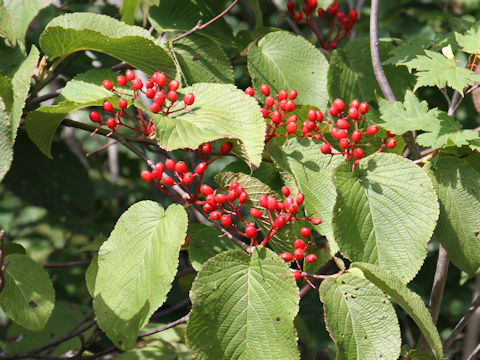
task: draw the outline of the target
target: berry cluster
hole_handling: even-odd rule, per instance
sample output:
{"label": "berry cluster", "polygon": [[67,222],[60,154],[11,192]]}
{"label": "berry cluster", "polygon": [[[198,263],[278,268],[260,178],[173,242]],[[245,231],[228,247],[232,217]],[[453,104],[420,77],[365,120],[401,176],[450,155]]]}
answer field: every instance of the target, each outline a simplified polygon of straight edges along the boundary
{"label": "berry cluster", "polygon": [[[147,98],[152,99],[150,110],[153,114],[161,113],[165,115],[182,110],[186,110],[187,106],[192,105],[195,99],[194,95],[190,93],[186,94],[183,99],[184,104],[183,108],[172,110],[178,99],[177,89],[179,88],[179,82],[176,80],[171,80],[166,88],[167,82],[167,78],[165,74],[161,72],[154,73],[153,76],[144,83],[140,78],[137,78],[132,70],[127,70],[125,75],[119,75],[116,80],[118,86],[127,88],[132,91],[128,93],[115,89],[113,83],[109,80],[104,80],[102,84],[104,88],[117,94],[137,100],[139,93],[144,94]],[[147,136],[151,135],[155,129],[151,119],[146,124],[143,113],[137,108],[141,124],[134,119],[130,118],[136,125],[136,128],[122,122],[122,115],[127,115],[125,112],[129,104],[126,98],[122,97],[118,101],[118,105],[119,111],[115,110],[113,104],[107,100],[103,103],[103,109],[111,115],[104,123],[98,112],[92,111],[89,116],[92,122],[99,124],[97,130],[102,126],[106,126],[111,129],[111,135],[123,126]]]}
{"label": "berry cluster", "polygon": [[[317,0],[305,0],[305,4],[300,9],[300,11],[295,12],[295,5],[292,0],[287,2],[287,7],[295,22],[301,24],[307,24],[318,39],[321,47],[326,50],[333,48],[342,40],[349,35],[358,18],[358,12],[354,9],[350,10],[347,17],[344,12],[340,11],[340,7],[338,1],[336,0],[326,9],[320,8],[317,9]],[[330,27],[327,39],[324,43],[322,40],[319,31],[312,17],[316,12],[319,17],[325,19],[330,23]],[[336,29],[336,35],[333,36],[334,29]]]}
{"label": "berry cluster", "polygon": [[[288,92],[285,90],[281,90],[276,97],[270,95],[270,89],[268,85],[262,84],[260,88],[261,93],[266,96],[264,103],[265,106],[260,109],[264,119],[270,119],[270,121],[267,125],[267,129],[266,133],[265,142],[266,143],[275,137],[286,137],[288,141],[288,136],[297,132],[297,122],[298,118],[296,115],[286,116],[291,112],[295,110],[296,105],[294,100],[297,96],[297,91],[293,89]],[[253,96],[255,92],[253,88],[249,87],[244,91],[248,95]],[[285,126],[285,133],[279,135],[277,131],[281,126]]]}

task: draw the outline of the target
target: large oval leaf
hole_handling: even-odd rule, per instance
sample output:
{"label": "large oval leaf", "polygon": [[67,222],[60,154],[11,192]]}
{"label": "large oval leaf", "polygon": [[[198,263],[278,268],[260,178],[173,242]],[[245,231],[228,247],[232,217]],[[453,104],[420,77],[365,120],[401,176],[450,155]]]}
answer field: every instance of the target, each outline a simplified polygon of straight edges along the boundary
{"label": "large oval leaf", "polygon": [[293,176],[300,192],[305,193],[305,207],[308,214],[318,211],[317,216],[321,217],[323,221],[316,229],[322,234],[326,236],[329,242],[331,253],[333,255],[339,251],[332,228],[332,214],[336,199],[336,194],[335,187],[331,179],[331,175],[336,166],[340,164],[344,161],[339,156],[334,157],[322,154],[320,150],[320,144],[319,142],[304,138],[305,139],[290,139],[288,145],[283,146],[282,149],[273,146],[269,147],[269,153],[274,160],[275,164],[283,170],[282,175],[285,171]]}
{"label": "large oval leaf", "polygon": [[425,173],[412,162],[397,155],[380,153],[367,158],[360,162],[353,173],[349,163],[337,167],[333,173],[333,182],[337,188],[337,199],[333,213],[333,226],[335,237],[343,254],[352,260],[377,264],[398,274],[405,283],[413,279],[422,265],[427,253],[427,244],[434,230],[439,212],[439,206],[431,181]]}
{"label": "large oval leaf", "polygon": [[443,350],[440,337],[429,312],[420,296],[410,290],[403,283],[403,279],[389,271],[379,266],[366,263],[353,263],[351,267],[361,269],[365,277],[393,299],[414,321],[422,332],[433,351],[437,359],[441,360],[443,356]]}
{"label": "large oval leaf", "polygon": [[324,305],[325,322],[328,330],[337,347],[337,360],[347,359],[368,360],[374,359],[395,360],[400,356],[401,340],[399,323],[393,306],[387,299],[384,293],[367,280],[350,274],[344,274],[337,278],[330,278],[322,282],[320,289],[320,297]]}
{"label": "large oval leaf", "polygon": [[480,266],[480,155],[472,154],[462,158],[450,156],[443,156],[429,166],[431,178],[438,195],[440,204],[440,215],[435,233],[436,237],[448,252],[449,258],[458,268],[473,276]]}
{"label": "large oval leaf", "polygon": [[222,253],[209,260],[203,265],[192,286],[191,297],[193,306],[187,326],[186,339],[187,345],[194,354],[196,359],[273,359],[299,359],[296,331],[293,325],[294,318],[298,311],[298,289],[286,264],[272,251],[263,247],[256,247],[250,256],[242,250],[233,250]]}
{"label": "large oval leaf", "polygon": [[296,89],[298,93],[295,103],[314,105],[323,109],[327,103],[327,77],[328,63],[323,54],[304,38],[282,31],[268,33],[258,43],[250,45],[248,52],[248,68],[255,88],[258,92],[262,83],[268,84],[275,95],[282,89],[288,90]]}
{"label": "large oval leaf", "polygon": [[123,350],[130,349],[135,346],[138,333],[147,323],[152,314],[165,300],[176,272],[178,264],[178,254],[185,237],[188,219],[185,211],[182,206],[175,204],[170,206],[166,211],[158,204],[152,201],[141,201],[131,206],[120,218],[110,236],[100,249],[98,257],[98,272],[96,278],[94,293],[94,307],[97,317],[99,326],[113,342],[117,346]]}
{"label": "large oval leaf", "polygon": [[195,96],[195,103],[190,107],[191,111],[180,111],[167,116],[157,115],[153,116],[156,128],[156,135],[159,146],[169,151],[181,148],[197,148],[201,143],[223,138],[240,139],[247,160],[257,167],[261,161],[261,155],[263,150],[266,125],[261,115],[258,103],[252,98],[231,84],[219,84],[199,83],[183,90],[184,93],[192,92]]}
{"label": "large oval leaf", "polygon": [[150,75],[157,71],[163,71],[170,79],[175,77],[176,69],[173,60],[163,46],[146,30],[140,27],[127,25],[111,17],[103,15],[90,13],[70,13],[55,18],[47,25],[40,38],[40,46],[44,52],[51,60],[61,56],[66,56],[74,52],[82,50],[91,50],[105,53],[124,61],[132,66],[144,71]]}
{"label": "large oval leaf", "polygon": [[34,331],[39,331],[44,328],[54,308],[55,293],[49,276],[42,266],[25,255],[15,254],[5,257],[5,263],[8,263],[3,276],[4,280],[4,286],[0,294],[0,305],[6,315],[16,323],[27,329]]}

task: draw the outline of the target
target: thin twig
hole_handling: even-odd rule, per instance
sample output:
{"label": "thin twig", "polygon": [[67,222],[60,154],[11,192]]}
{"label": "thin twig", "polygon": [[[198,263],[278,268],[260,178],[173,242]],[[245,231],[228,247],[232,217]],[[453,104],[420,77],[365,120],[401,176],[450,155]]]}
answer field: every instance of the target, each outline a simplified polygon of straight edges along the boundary
{"label": "thin twig", "polygon": [[187,298],[170,307],[164,310],[160,311],[158,311],[151,316],[150,320],[156,320],[160,319],[160,318],[171,314],[181,309],[190,304],[190,300],[191,299]]}
{"label": "thin twig", "polygon": [[[429,305],[429,309],[434,325],[437,322],[439,314],[445,286],[446,282],[449,263],[448,255],[445,249],[440,245],[439,250],[437,263],[430,298]],[[417,349],[424,351],[430,350],[430,347],[422,333],[417,344]]]}
{"label": "thin twig", "polygon": [[190,313],[177,320],[158,328],[139,334],[138,337],[143,337],[158,333],[176,326],[180,324],[188,322],[189,317]]}
{"label": "thin twig", "polygon": [[59,268],[72,267],[80,265],[86,265],[90,264],[91,260],[92,259],[90,259],[86,260],[74,261],[62,263],[46,264],[42,266],[46,269],[51,268]]}
{"label": "thin twig", "polygon": [[[322,274],[327,272],[334,268],[336,264],[334,260],[332,259],[331,259],[317,271],[316,274]],[[309,284],[307,284],[301,288],[299,292],[299,295],[301,299],[305,297],[307,294],[312,288]],[[318,285],[321,281],[321,279],[316,279],[311,282],[316,286],[318,286]]]}
{"label": "thin twig", "polygon": [[461,97],[460,93],[456,90],[455,90],[451,99],[447,113],[448,116],[454,116],[456,111],[462,102],[463,101],[463,97]]}
{"label": "thin twig", "polygon": [[86,155],[84,156],[89,157],[106,149],[113,145],[117,144],[119,142],[116,140],[111,142],[110,142],[104,145],[103,145],[97,149],[93,151],[86,154]]}
{"label": "thin twig", "polygon": [[480,358],[480,344],[479,344],[470,355],[466,360],[476,360]]}
{"label": "thin twig", "polygon": [[452,332],[447,339],[443,342],[443,347],[445,353],[452,344],[457,336],[463,329],[466,325],[479,306],[480,308],[480,296],[477,296],[468,310],[462,318],[457,324]]}
{"label": "thin twig", "polygon": [[280,7],[274,0],[270,0],[271,4],[276,8],[278,13],[285,19],[287,23],[296,34],[300,36],[305,37],[304,35],[297,25]]}
{"label": "thin twig", "polygon": [[237,4],[239,0],[234,0],[232,4],[228,7],[221,13],[206,23],[202,25],[202,20],[199,20],[197,24],[191,29],[185,33],[176,37],[171,42],[175,42],[199,30],[201,30],[207,27],[225,15]]}
{"label": "thin twig", "polygon": [[[378,34],[378,22],[379,4],[380,0],[371,0],[370,25],[370,45],[372,65],[375,77],[386,99],[392,104],[396,102],[396,99],[391,87],[385,75],[380,57],[379,46],[380,44]],[[420,158],[420,151],[411,132],[406,132],[403,137],[410,151],[410,155],[413,160]]]}
{"label": "thin twig", "polygon": [[0,231],[0,292],[1,292],[4,286],[4,272],[5,268],[4,264],[5,252],[5,230],[3,229],[1,230]]}
{"label": "thin twig", "polygon": [[61,93],[64,88],[61,88],[59,89],[47,94],[33,98],[29,101],[28,100],[25,106],[33,106],[39,104],[44,101],[57,97]]}

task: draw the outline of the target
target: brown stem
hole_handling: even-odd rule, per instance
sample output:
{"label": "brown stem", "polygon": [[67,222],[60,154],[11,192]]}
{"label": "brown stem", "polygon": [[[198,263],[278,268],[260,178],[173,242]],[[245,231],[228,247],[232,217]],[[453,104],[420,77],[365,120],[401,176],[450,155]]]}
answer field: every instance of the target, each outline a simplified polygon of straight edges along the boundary
{"label": "brown stem", "polygon": [[4,284],[4,272],[6,265],[6,263],[4,267],[5,249],[5,230],[3,229],[1,230],[0,231],[0,292],[2,291]]}
{"label": "brown stem", "polygon": [[457,324],[452,332],[447,339],[443,342],[443,347],[445,353],[452,344],[456,338],[466,325],[474,313],[475,313],[476,309],[480,307],[480,296],[477,296],[468,310],[462,318]]}
{"label": "brown stem", "polygon": [[158,328],[142,333],[139,334],[138,337],[142,337],[147,336],[158,333],[176,326],[180,324],[188,322],[189,316],[191,314],[188,314],[177,320]]}
{"label": "brown stem", "polygon": [[[370,42],[371,58],[375,77],[386,99],[392,104],[396,102],[396,99],[391,87],[385,75],[381,62],[379,48],[380,44],[378,34],[378,20],[379,4],[380,0],[371,0],[370,27]],[[403,136],[407,146],[410,150],[410,155],[413,160],[420,158],[420,151],[411,132],[407,132]]]}
{"label": "brown stem", "polygon": [[46,264],[42,266],[46,269],[51,268],[57,268],[72,267],[80,265],[86,265],[90,264],[91,260],[92,259],[90,259],[86,260],[74,261],[62,263]]}
{"label": "brown stem", "polygon": [[237,4],[239,0],[235,0],[235,1],[221,13],[206,23],[202,25],[202,20],[199,20],[197,24],[191,29],[185,33],[176,37],[171,42],[175,42],[199,30],[201,30],[207,27],[225,15]]}

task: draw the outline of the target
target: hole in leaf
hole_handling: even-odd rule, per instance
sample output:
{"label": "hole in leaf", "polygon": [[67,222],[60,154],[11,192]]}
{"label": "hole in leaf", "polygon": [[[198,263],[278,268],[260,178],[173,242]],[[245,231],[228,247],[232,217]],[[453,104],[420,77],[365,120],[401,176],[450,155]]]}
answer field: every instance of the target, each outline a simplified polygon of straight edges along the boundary
{"label": "hole in leaf", "polygon": [[38,304],[32,300],[33,301],[31,301],[27,304],[32,308],[37,308],[38,306]]}

